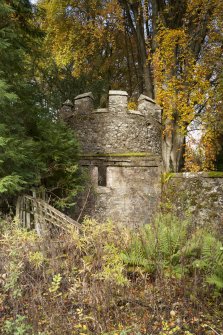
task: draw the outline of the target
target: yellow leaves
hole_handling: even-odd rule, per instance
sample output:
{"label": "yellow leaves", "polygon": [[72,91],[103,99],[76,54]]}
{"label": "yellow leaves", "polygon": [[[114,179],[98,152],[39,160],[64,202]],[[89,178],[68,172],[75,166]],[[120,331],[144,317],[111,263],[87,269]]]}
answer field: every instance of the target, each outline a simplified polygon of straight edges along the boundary
{"label": "yellow leaves", "polygon": [[184,157],[185,161],[185,165],[184,168],[186,171],[193,172],[198,172],[202,170],[202,151],[198,147],[194,140],[191,140],[187,143]]}
{"label": "yellow leaves", "polygon": [[[201,115],[201,121],[203,125],[203,135],[199,144],[199,150],[196,151],[194,146],[187,146],[186,154],[185,158],[186,162],[185,166],[187,170],[193,171],[206,170],[213,170],[217,154],[219,149],[216,144],[217,133],[216,132],[216,115],[217,109],[214,96],[215,94],[211,86],[209,78],[213,75],[213,70],[220,58],[219,43],[217,43],[219,36],[216,31],[210,32],[208,43],[202,51],[202,57],[197,61],[193,55],[190,46],[190,38],[186,29],[166,29],[161,26],[157,38],[157,44],[158,46],[153,58],[156,93],[156,101],[162,106],[164,111],[163,115],[166,128],[164,134],[166,136],[171,136],[172,129],[171,127],[172,123],[176,124],[178,128],[181,132],[186,134],[188,125],[193,121],[199,108],[204,106],[204,110]],[[198,8],[188,1],[188,11],[195,15]],[[197,1],[202,5],[206,1]],[[211,113],[212,107],[215,113]]]}
{"label": "yellow leaves", "polygon": [[191,171],[195,172],[200,171],[206,171],[215,170],[216,158],[221,149],[221,145],[218,138],[221,133],[221,125],[219,125],[218,115],[221,119],[222,111],[212,109],[213,102],[211,100],[215,98],[210,95],[209,101],[206,106],[206,111],[200,117],[200,123],[199,127],[201,131],[201,135],[200,138],[190,138],[187,144],[185,156],[185,168],[187,171]]}
{"label": "yellow leaves", "polygon": [[107,48],[115,50],[117,42],[116,38],[119,31],[123,30],[122,13],[117,0],[113,0],[104,2],[100,2],[97,0],[90,0],[86,2],[81,0],[73,2],[65,0],[42,0],[39,6],[43,8],[45,12],[45,16],[43,19],[43,27],[47,34],[46,41],[46,45],[51,52],[58,66],[63,67],[73,63],[73,76],[78,77],[82,74],[92,74],[94,70],[94,63],[102,63],[102,67],[106,63],[110,61],[108,56],[104,62],[102,54]]}
{"label": "yellow leaves", "polygon": [[204,149],[205,159],[203,166],[203,170],[205,171],[214,170],[215,168],[216,154],[217,156],[218,149],[216,145],[216,137],[214,132],[212,129],[208,129],[203,136],[202,141],[202,145]]}
{"label": "yellow leaves", "polygon": [[34,251],[36,252],[30,252],[28,257],[31,264],[33,264],[33,265],[36,269],[40,268],[43,263],[45,259],[43,253],[39,251]]}
{"label": "yellow leaves", "polygon": [[128,104],[128,110],[137,110],[137,103],[134,101],[129,101]]}
{"label": "yellow leaves", "polygon": [[49,292],[52,293],[56,293],[59,289],[61,285],[62,277],[60,273],[55,275],[54,274],[51,285],[49,289]]}
{"label": "yellow leaves", "polygon": [[181,130],[184,131],[188,125],[194,118],[196,105],[205,103],[210,85],[206,78],[207,72],[204,66],[196,62],[189,47],[189,37],[184,29],[166,29],[162,27],[157,37],[158,46],[153,59],[156,90],[156,100],[164,109],[164,119],[172,120],[175,118]]}

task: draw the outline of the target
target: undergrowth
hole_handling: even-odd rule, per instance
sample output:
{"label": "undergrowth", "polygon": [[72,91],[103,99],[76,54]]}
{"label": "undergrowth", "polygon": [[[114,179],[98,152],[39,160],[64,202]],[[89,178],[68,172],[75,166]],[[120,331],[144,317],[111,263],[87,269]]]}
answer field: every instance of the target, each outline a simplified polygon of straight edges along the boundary
{"label": "undergrowth", "polygon": [[39,237],[35,231],[28,231],[22,228],[17,220],[1,220],[0,226],[0,334],[5,335],[112,335],[149,335],[156,334],[163,335],[174,334],[178,335],[221,334],[223,307],[221,299],[223,286],[223,244],[217,233],[206,228],[196,228],[187,220],[183,221],[170,214],[157,216],[153,223],[135,231],[115,226],[110,222],[100,224],[93,220],[86,219],[79,233],[75,229],[69,233],[59,231],[55,231],[52,237]]}

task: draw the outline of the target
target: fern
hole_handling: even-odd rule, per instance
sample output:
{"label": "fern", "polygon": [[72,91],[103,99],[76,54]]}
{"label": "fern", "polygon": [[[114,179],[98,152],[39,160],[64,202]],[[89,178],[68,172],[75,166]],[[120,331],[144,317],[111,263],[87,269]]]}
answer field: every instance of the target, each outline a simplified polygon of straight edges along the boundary
{"label": "fern", "polygon": [[133,236],[132,241],[128,249],[122,255],[124,263],[135,270],[140,269],[151,274],[162,271],[167,276],[180,277],[190,271],[199,270],[200,278],[209,284],[214,286],[218,290],[223,290],[223,244],[212,234],[208,232],[203,228],[200,228],[195,231],[191,231],[189,221],[181,221],[176,217],[170,214],[165,215],[159,215],[155,220],[153,224],[144,226],[137,234]]}
{"label": "fern", "polygon": [[130,247],[128,251],[122,253],[122,258],[124,263],[127,264],[132,267],[135,268],[139,267],[148,272],[151,273],[154,271],[154,267],[152,263],[153,262],[150,262],[147,256],[147,252],[142,241],[139,237],[136,237],[132,242]]}
{"label": "fern", "polygon": [[123,261],[130,266],[139,267],[145,271],[153,273],[159,270],[163,270],[168,275],[172,274],[178,276],[184,271],[180,263],[183,247],[186,241],[187,233],[189,225],[188,221],[181,222],[178,218],[170,214],[165,215],[159,215],[155,220],[153,225],[146,225],[139,231],[138,235],[133,237],[132,242],[128,250],[123,255]]}
{"label": "fern", "polygon": [[203,243],[202,250],[201,259],[203,263],[203,268],[206,272],[206,280],[209,284],[214,285],[217,290],[222,290],[223,288],[223,244],[213,236],[209,233],[206,233],[203,238]]}

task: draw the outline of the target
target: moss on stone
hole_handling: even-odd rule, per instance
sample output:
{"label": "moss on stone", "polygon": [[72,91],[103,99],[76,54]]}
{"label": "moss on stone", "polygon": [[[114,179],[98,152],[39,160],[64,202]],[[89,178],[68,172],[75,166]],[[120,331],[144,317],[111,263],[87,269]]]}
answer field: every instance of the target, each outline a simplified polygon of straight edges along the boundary
{"label": "moss on stone", "polygon": [[148,157],[153,156],[155,155],[150,153],[144,152],[129,152],[125,153],[100,153],[96,154],[92,153],[85,154],[82,156],[97,157]]}
{"label": "moss on stone", "polygon": [[163,184],[167,183],[170,179],[176,175],[176,173],[170,172],[166,173],[163,173],[162,176],[162,182]]}
{"label": "moss on stone", "polygon": [[223,178],[223,172],[219,171],[209,171],[211,172],[207,172],[208,176],[208,177],[213,178]]}

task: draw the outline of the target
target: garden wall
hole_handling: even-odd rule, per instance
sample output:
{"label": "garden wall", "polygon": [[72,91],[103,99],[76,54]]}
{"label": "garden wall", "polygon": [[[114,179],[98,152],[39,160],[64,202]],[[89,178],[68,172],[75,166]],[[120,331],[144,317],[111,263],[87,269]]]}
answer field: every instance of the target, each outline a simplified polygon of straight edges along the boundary
{"label": "garden wall", "polygon": [[171,207],[180,215],[185,213],[192,217],[193,221],[202,225],[207,223],[223,225],[223,172],[200,172],[196,173],[179,173],[169,174],[164,177],[163,190],[163,203],[165,203]]}

